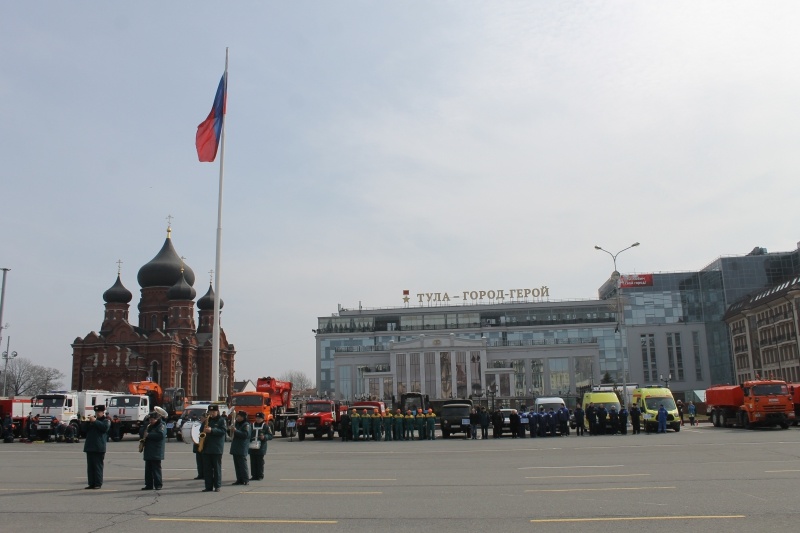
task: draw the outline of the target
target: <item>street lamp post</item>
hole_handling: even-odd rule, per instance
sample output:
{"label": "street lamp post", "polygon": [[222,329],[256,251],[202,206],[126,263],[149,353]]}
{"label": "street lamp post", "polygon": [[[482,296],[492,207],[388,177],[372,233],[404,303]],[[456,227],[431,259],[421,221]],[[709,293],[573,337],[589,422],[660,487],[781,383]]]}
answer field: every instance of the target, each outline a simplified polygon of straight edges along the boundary
{"label": "street lamp post", "polygon": [[595,245],[595,249],[605,252],[612,258],[614,269],[612,273],[612,277],[616,282],[616,319],[617,317],[616,331],[619,335],[620,341],[620,353],[623,365],[623,391],[626,407],[630,402],[627,386],[628,380],[628,364],[626,353],[622,340],[622,328],[624,325],[624,313],[621,305],[620,284],[621,277],[617,268],[616,259],[618,255],[627,250],[640,245],[638,241],[621,250],[616,253],[612,253],[599,246]]}
{"label": "street lamp post", "polygon": [[7,349],[2,354],[2,358],[4,359],[3,382],[3,396],[6,397],[7,372],[8,359],[11,358],[11,359],[16,358],[18,354],[16,351],[12,352],[9,351],[10,343],[10,335],[7,338]]}
{"label": "street lamp post", "polygon": [[669,383],[672,379],[672,377],[671,372],[666,379],[661,375],[659,376],[660,380],[664,382],[666,388],[669,388]]}

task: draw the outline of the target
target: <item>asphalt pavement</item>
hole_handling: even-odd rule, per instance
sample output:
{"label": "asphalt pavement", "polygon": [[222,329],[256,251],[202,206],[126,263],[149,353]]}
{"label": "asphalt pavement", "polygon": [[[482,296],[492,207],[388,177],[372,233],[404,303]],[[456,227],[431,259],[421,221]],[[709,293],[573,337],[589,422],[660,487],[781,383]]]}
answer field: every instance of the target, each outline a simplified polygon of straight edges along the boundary
{"label": "asphalt pavement", "polygon": [[800,428],[751,431],[700,426],[666,434],[472,440],[438,438],[434,441],[366,442],[276,439],[270,442],[266,460],[266,480],[234,487],[233,464],[226,445],[222,492],[202,493],[203,481],[195,481],[195,460],[190,445],[172,440],[167,445],[162,491],[143,491],[143,463],[135,437],[109,444],[105,464],[105,481],[101,490],[86,490],[86,463],[81,444],[45,443],[0,444],[0,531],[25,531],[142,533],[162,530],[202,532],[226,529],[279,532],[318,531],[556,532],[611,528],[616,532],[716,531],[741,532],[790,530],[800,518],[796,488],[800,472]]}

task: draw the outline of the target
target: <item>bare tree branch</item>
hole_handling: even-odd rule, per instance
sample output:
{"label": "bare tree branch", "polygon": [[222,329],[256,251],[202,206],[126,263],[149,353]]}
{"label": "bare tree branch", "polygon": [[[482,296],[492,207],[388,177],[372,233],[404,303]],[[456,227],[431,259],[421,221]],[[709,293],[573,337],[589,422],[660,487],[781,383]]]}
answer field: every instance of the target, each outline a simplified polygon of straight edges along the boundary
{"label": "bare tree branch", "polygon": [[65,377],[63,373],[55,368],[45,367],[33,364],[30,360],[23,358],[18,358],[8,362],[7,375],[3,377],[6,383],[6,388],[8,396],[32,396],[44,393],[50,390],[62,388],[62,381]]}
{"label": "bare tree branch", "polygon": [[292,382],[292,387],[294,391],[298,391],[302,390],[311,389],[315,387],[314,381],[310,378],[304,372],[296,370],[285,372],[278,378],[283,381],[287,381]]}

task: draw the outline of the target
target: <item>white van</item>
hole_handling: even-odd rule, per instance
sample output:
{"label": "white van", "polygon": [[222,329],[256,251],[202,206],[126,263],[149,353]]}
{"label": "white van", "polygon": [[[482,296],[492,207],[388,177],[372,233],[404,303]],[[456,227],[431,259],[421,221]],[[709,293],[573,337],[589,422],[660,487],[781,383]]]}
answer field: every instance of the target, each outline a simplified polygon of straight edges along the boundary
{"label": "white van", "polygon": [[535,399],[534,407],[537,413],[538,411],[539,413],[540,407],[544,407],[545,412],[549,412],[551,408],[555,411],[558,411],[562,406],[567,404],[562,398],[558,397],[540,397]]}

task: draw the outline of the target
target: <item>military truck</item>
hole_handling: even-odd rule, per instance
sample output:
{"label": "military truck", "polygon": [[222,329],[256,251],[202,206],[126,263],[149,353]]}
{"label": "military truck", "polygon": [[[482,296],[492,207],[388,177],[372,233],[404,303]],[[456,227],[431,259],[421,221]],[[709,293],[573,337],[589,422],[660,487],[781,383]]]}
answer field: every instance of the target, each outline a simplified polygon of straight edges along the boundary
{"label": "military truck", "polygon": [[452,435],[458,433],[463,433],[465,439],[470,437],[470,423],[469,418],[473,408],[473,400],[465,399],[446,400],[442,406],[440,412],[440,425],[443,438],[448,438]]}

